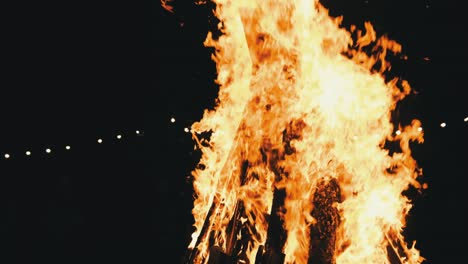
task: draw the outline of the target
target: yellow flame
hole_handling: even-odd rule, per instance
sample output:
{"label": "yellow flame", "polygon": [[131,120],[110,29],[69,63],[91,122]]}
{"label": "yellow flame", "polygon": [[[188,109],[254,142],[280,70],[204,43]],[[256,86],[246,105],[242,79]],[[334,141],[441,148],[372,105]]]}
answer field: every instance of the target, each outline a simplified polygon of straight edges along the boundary
{"label": "yellow flame", "polygon": [[[414,246],[408,247],[401,233],[405,225],[405,219],[411,207],[409,199],[401,194],[411,185],[422,188],[416,179],[421,172],[411,154],[409,142],[415,140],[422,142],[421,124],[416,120],[408,127],[399,128],[400,133],[394,137],[390,114],[397,103],[412,91],[407,81],[396,79],[386,82],[383,75],[392,67],[385,59],[388,52],[397,53],[402,50],[399,44],[384,37],[378,38],[370,23],[364,23],[365,31],[356,30],[354,26],[348,31],[340,26],[341,18],[332,18],[318,0],[214,0],[217,6],[215,14],[220,20],[219,28],[223,34],[215,40],[209,32],[204,45],[216,48],[212,58],[216,63],[218,75],[216,80],[220,87],[216,108],[205,111],[203,118],[192,125],[193,136],[202,152],[201,166],[193,171],[195,198],[193,210],[195,228],[189,248],[197,247],[196,263],[207,263],[210,241],[228,251],[229,243],[226,229],[241,200],[245,213],[242,220],[250,225],[250,243],[244,251],[252,264],[259,246],[265,243],[268,225],[266,215],[278,213],[271,211],[274,188],[286,190],[286,198],[281,216],[287,233],[287,239],[283,249],[287,263],[307,263],[310,249],[310,228],[318,223],[311,213],[314,208],[312,200],[321,181],[338,180],[342,201],[333,205],[339,213],[339,226],[336,231],[333,259],[333,263],[389,263],[388,248],[398,245],[405,254],[397,253],[401,263],[420,263],[424,260]],[[386,140],[400,142],[401,152],[390,155],[383,145]],[[284,133],[288,128],[298,134],[285,143]],[[211,132],[209,140],[199,139],[198,135],[204,132]],[[200,232],[207,223],[208,231],[200,238]],[[372,54],[364,53],[364,47],[371,47]],[[248,168],[243,173],[243,167],[247,162]]]}

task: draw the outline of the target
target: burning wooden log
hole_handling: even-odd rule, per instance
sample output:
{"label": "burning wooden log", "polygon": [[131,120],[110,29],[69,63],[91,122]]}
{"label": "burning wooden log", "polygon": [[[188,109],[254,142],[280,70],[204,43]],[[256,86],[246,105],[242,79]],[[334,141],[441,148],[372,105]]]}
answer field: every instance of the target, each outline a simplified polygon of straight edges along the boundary
{"label": "burning wooden log", "polygon": [[[246,244],[248,243],[248,236],[245,231],[246,229],[245,223],[241,222],[241,217],[245,217],[245,213],[243,204],[241,200],[238,200],[235,207],[233,214],[226,229],[227,237],[226,248],[225,252],[219,245],[215,245],[214,242],[209,242],[210,250],[207,263],[214,264],[236,263],[241,260],[247,260],[245,253]],[[205,218],[204,223],[193,249],[189,250],[186,259],[185,263],[190,264],[194,263],[198,251],[197,250],[199,244],[205,238],[210,227],[210,220],[219,205],[218,197],[216,195]],[[241,186],[245,184],[247,179],[247,170],[249,165],[249,161],[243,161],[241,166],[240,181]],[[238,235],[242,232],[244,234],[241,241],[238,240]],[[211,230],[210,237],[214,237],[216,230]]]}
{"label": "burning wooden log", "polygon": [[221,247],[217,246],[212,246],[210,249],[210,254],[208,260],[208,264],[236,264],[237,262],[235,259],[227,254],[224,253]]}
{"label": "burning wooden log", "polygon": [[[283,209],[286,193],[285,189],[279,189],[275,188],[273,194],[272,208],[268,218],[268,222],[267,239],[264,245],[259,247],[256,257],[255,264],[283,264],[285,260],[285,256],[283,249],[286,239],[286,232],[284,229],[284,223],[280,216],[279,212]],[[278,166],[278,162],[284,159],[285,155],[291,155],[296,151],[291,145],[291,141],[300,138],[302,129],[306,126],[302,120],[292,120],[284,130],[282,136],[283,144],[282,149],[272,148],[267,140],[260,150],[264,158],[263,162],[274,172],[277,182],[283,177],[287,177],[287,173],[283,172],[281,167]],[[241,235],[241,241],[237,240],[237,235],[239,231],[245,230],[241,223],[240,218],[244,212],[242,202],[238,200],[234,214],[227,228],[228,237],[226,250],[223,256],[230,256],[244,263],[248,263],[247,257],[242,254],[242,248],[246,248],[249,239],[247,232]],[[241,176],[241,185],[245,184],[246,180],[246,174],[248,167],[248,162],[245,160]],[[214,252],[216,261],[223,258],[218,257],[220,248],[216,247]],[[221,262],[212,262],[214,263],[221,264]]]}
{"label": "burning wooden log", "polygon": [[336,179],[322,180],[317,186],[317,189],[314,194],[313,203],[314,208],[311,215],[318,221],[311,227],[310,236],[309,257],[308,264],[331,264],[335,263],[334,257],[335,253],[336,235],[336,231],[340,224],[340,216],[338,210],[335,205],[342,201],[340,186]]}
{"label": "burning wooden log", "polygon": [[272,210],[269,216],[269,222],[267,234],[267,240],[264,246],[260,246],[257,253],[256,257],[255,264],[283,264],[285,259],[285,255],[282,251],[286,240],[286,233],[283,227],[283,221],[277,212],[281,209],[285,199],[286,193],[284,189],[275,189],[274,192]]}
{"label": "burning wooden log", "polygon": [[214,212],[216,208],[216,204],[215,201],[213,201],[208,212],[206,217],[202,228],[193,249],[189,249],[187,253],[185,262],[186,264],[190,264],[194,263],[195,258],[198,252],[197,248],[202,239],[205,237],[208,231],[210,223],[209,219],[210,219]]}
{"label": "burning wooden log", "polygon": [[[255,230],[255,228],[249,229],[241,220],[245,213],[242,201],[238,200],[232,217],[226,229],[227,237],[226,248],[225,252],[219,245],[210,245],[209,264],[220,264],[227,259],[234,261],[248,261],[248,257],[244,255],[249,242],[249,235],[247,230]],[[276,189],[275,187],[272,208],[268,220],[267,240],[265,246],[261,246],[257,253],[256,264],[283,264],[285,256],[282,250],[284,246],[286,238],[286,233],[283,227],[283,222],[278,214],[284,203],[286,193],[284,189]],[[300,137],[300,130],[304,127],[304,123],[292,121],[284,131],[283,136],[283,150],[273,149],[267,143],[260,151],[264,158],[263,162],[274,172],[278,181],[281,177],[281,169],[278,165],[278,161],[284,158],[284,155],[291,154],[295,151],[290,145],[290,141]],[[185,264],[193,264],[197,254],[197,248],[200,242],[206,237],[210,227],[210,219],[216,210],[219,202],[215,196],[209,209],[203,225],[194,247],[188,251]],[[249,165],[249,161],[243,161],[240,177],[240,186],[244,185],[247,180],[247,172]],[[237,238],[239,233],[243,233],[240,240]]]}
{"label": "burning wooden log", "polygon": [[[284,221],[280,216],[280,212],[284,210],[283,208],[286,196],[286,190],[274,188],[272,208],[268,220],[268,224],[267,239],[265,245],[260,247],[257,252],[255,264],[283,264],[285,260],[285,254],[282,252],[285,245],[287,235],[284,226]],[[283,147],[281,151],[277,149],[272,149],[265,146],[264,152],[269,152],[269,158],[265,158],[265,162],[269,164],[270,169],[274,172],[276,181],[280,181],[282,177],[287,177],[287,173],[280,167],[278,166],[278,162],[284,159],[286,155],[291,155],[296,151],[291,145],[291,140],[300,139],[302,130],[305,126],[304,122],[300,120],[292,120],[284,130],[282,135]]]}
{"label": "burning wooden log", "polygon": [[405,242],[400,239],[399,239],[391,232],[386,235],[386,241],[388,242],[387,247],[387,252],[388,260],[389,260],[391,264],[403,264],[402,258],[403,259],[409,259],[408,256],[408,252],[405,251],[405,249],[402,244]]}
{"label": "burning wooden log", "polygon": [[[272,212],[269,217],[269,225],[266,244],[258,249],[255,264],[284,264],[285,255],[282,252],[286,238],[286,234],[283,226],[283,222],[275,211],[279,211],[284,202],[285,194],[284,189],[277,189],[274,193]],[[245,230],[245,227],[240,220],[243,211],[242,202],[238,202],[235,213],[228,226],[228,238],[226,250],[225,252],[221,247],[215,245],[210,248],[210,254],[208,260],[208,264],[248,263],[247,256],[243,255],[245,247],[249,240],[248,236],[241,236],[245,239],[238,239],[237,234],[243,230]]]}

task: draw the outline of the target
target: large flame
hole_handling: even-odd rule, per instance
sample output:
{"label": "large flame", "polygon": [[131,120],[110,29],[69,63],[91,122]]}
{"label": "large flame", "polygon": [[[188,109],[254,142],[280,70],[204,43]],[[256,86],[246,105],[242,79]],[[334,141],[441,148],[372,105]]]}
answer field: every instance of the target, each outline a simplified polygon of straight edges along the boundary
{"label": "large flame", "polygon": [[[196,263],[207,263],[210,245],[217,245],[228,251],[232,242],[227,233],[230,220],[242,201],[244,213],[241,220],[249,225],[249,242],[243,249],[248,260],[253,264],[258,247],[265,244],[268,226],[267,215],[280,214],[287,236],[283,250],[287,263],[308,263],[311,245],[311,228],[320,221],[314,214],[314,197],[319,197],[324,182],[338,182],[339,195],[330,205],[338,214],[331,220],[337,225],[334,235],[331,263],[390,263],[388,250],[393,249],[401,263],[421,263],[423,259],[413,245],[408,247],[402,234],[406,217],[411,207],[410,200],[401,193],[411,185],[421,189],[417,179],[421,172],[411,154],[409,142],[415,140],[422,142],[422,133],[418,129],[420,123],[416,120],[395,136],[391,116],[392,109],[412,90],[407,82],[399,79],[386,80],[385,75],[391,67],[385,59],[388,52],[399,53],[402,48],[399,44],[384,37],[378,38],[370,23],[366,23],[364,31],[351,27],[349,31],[341,27],[341,18],[332,18],[318,0],[215,0],[217,17],[222,35],[216,39],[209,33],[204,45],[216,48],[213,58],[217,65],[219,93],[215,109],[207,110],[201,120],[192,125],[193,136],[202,152],[200,164],[193,172],[195,196],[193,212],[195,229],[189,248],[197,247]],[[282,210],[272,212],[273,189],[285,189],[286,196]],[[400,142],[400,150],[392,154],[384,148],[384,142]],[[201,139],[200,133],[210,133],[209,139]],[[200,236],[202,228],[208,230]],[[326,190],[323,196],[332,195]]]}

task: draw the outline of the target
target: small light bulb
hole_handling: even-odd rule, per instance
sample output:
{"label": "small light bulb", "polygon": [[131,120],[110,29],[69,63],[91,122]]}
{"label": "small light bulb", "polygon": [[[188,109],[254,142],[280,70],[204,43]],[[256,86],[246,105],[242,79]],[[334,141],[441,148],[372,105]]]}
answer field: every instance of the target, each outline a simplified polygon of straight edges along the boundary
{"label": "small light bulb", "polygon": [[399,131],[398,129],[395,133],[397,134],[395,135],[400,135],[401,133],[400,129]]}
{"label": "small light bulb", "polygon": [[97,141],[100,145],[103,141],[102,139],[98,139]]}
{"label": "small light bulb", "polygon": [[28,157],[29,155],[30,157],[31,153],[30,151],[26,151],[25,153]]}
{"label": "small light bulb", "polygon": [[468,122],[468,117],[465,117],[464,120],[464,122]]}
{"label": "small light bulb", "polygon": [[122,137],[120,134],[116,136],[118,138],[116,139],[121,139]]}
{"label": "small light bulb", "polygon": [[444,122],[439,125],[443,128],[446,127],[447,124]]}
{"label": "small light bulb", "polygon": [[4,154],[5,159],[11,158],[10,157],[10,156],[7,152],[6,154]]}
{"label": "small light bulb", "polygon": [[418,130],[420,132],[423,130],[422,127],[418,127],[417,131]]}
{"label": "small light bulb", "polygon": [[187,128],[184,128],[184,131],[188,133],[190,131],[189,128],[185,127]]}
{"label": "small light bulb", "polygon": [[51,153],[51,149],[49,148],[47,148],[46,151],[46,153]]}
{"label": "small light bulb", "polygon": [[136,134],[140,134],[140,131],[138,130],[136,130]]}
{"label": "small light bulb", "polygon": [[174,117],[173,116],[170,120],[171,123],[174,123],[176,121]]}
{"label": "small light bulb", "polygon": [[64,148],[66,148],[66,150],[70,150],[72,148],[68,145]]}

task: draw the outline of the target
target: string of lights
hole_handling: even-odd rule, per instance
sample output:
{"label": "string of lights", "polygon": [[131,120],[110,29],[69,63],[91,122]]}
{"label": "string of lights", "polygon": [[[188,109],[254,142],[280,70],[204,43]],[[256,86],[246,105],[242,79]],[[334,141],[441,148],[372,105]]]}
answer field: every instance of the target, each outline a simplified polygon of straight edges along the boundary
{"label": "string of lights", "polygon": [[[3,154],[3,158],[7,160],[14,158],[12,157],[25,156],[30,156],[34,155],[32,149],[28,149],[19,153],[23,154],[13,155],[13,152],[4,152]],[[48,155],[52,155],[54,150],[50,147],[48,147],[39,152],[44,152]],[[72,149],[71,145],[65,145],[61,147],[61,149],[65,149],[67,151],[71,151]],[[139,130],[135,130],[133,133],[138,136],[143,136],[143,131]],[[96,139],[97,144],[103,144],[104,142],[103,136]],[[123,139],[123,133],[120,133],[114,136],[119,141]],[[58,149],[57,147],[56,150]]]}
{"label": "string of lights", "polygon": [[[11,152],[7,152],[3,153],[3,159],[9,159],[13,158],[13,156]],[[54,153],[53,152],[52,148],[48,147],[43,150],[46,154],[50,155]],[[32,150],[25,150],[22,155],[28,156],[32,156],[33,154]],[[143,131],[137,130],[136,129],[133,133],[139,136],[143,136]],[[445,128],[449,125],[448,124],[447,122],[441,122],[439,126],[441,127],[439,128]],[[123,138],[123,133],[115,135],[116,140],[122,140]],[[102,138],[97,138],[96,143],[98,144],[102,144],[104,143],[104,139]],[[188,127],[184,127],[183,130],[186,133],[190,133],[192,132],[190,128]],[[72,149],[71,145],[65,145],[64,148],[67,151],[71,151]],[[174,124],[177,122],[176,121],[175,117],[172,117],[169,119],[170,123]],[[463,122],[468,123],[468,116],[463,119]],[[401,134],[401,130],[396,130],[395,133],[397,135]],[[419,126],[418,131],[422,132],[424,128],[420,127]]]}

